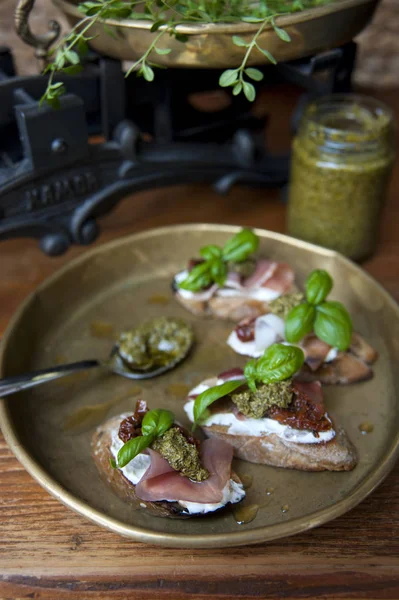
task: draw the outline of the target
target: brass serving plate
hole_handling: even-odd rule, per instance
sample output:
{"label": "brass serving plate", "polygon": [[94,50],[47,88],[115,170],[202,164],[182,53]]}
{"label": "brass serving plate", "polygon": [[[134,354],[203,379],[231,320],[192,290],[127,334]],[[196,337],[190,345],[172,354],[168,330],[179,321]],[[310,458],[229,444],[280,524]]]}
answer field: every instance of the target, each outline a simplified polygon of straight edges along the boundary
{"label": "brass serving plate", "polygon": [[[297,272],[300,286],[310,269],[324,267],[334,276],[335,284],[332,296],[343,301],[352,313],[355,327],[376,347],[380,355],[373,380],[347,387],[332,386],[325,389],[326,401],[330,411],[345,428],[358,450],[360,458],[358,466],[350,473],[308,473],[256,465],[238,461],[234,468],[241,474],[254,476],[246,503],[263,505],[254,522],[238,526],[230,510],[210,517],[178,521],[151,517],[144,511],[134,511],[106,488],[98,475],[90,455],[90,438],[94,428],[84,431],[63,429],[69,416],[83,407],[114,401],[108,415],[118,414],[132,408],[134,400],[129,397],[135,382],[99,372],[91,372],[85,377],[53,382],[2,401],[0,409],[0,424],[11,449],[32,476],[55,497],[76,512],[113,531],[140,541],[175,547],[217,547],[252,544],[294,534],[322,524],[348,511],[372,492],[392,468],[399,452],[399,413],[395,394],[399,387],[399,308],[386,291],[355,264],[331,251],[275,233],[257,229],[261,238],[260,253],[289,262]],[[231,323],[199,319],[190,315],[173,300],[170,288],[171,277],[204,244],[222,242],[237,231],[237,226],[194,224],[150,230],[101,246],[75,260],[46,281],[27,299],[14,316],[4,337],[1,370],[3,376],[52,365],[56,360],[76,361],[85,358],[106,356],[112,343],[111,339],[94,337],[90,332],[90,323],[97,321],[112,323],[116,331],[149,317],[161,314],[185,317],[193,324],[197,341],[193,352],[179,368],[157,379],[141,382],[142,394],[152,407],[163,406],[172,409],[182,422],[186,421],[182,407],[184,386],[192,387],[205,377],[245,362],[224,345]],[[374,424],[374,431],[366,436],[359,431],[359,424],[366,421]],[[287,513],[280,509],[288,504]]]}
{"label": "brass serving plate", "polygon": [[[289,32],[291,44],[280,40],[271,27],[266,27],[257,40],[259,45],[271,52],[278,62],[291,60],[311,55],[343,44],[353,39],[370,21],[379,0],[338,0],[333,4],[319,7],[278,18],[278,24]],[[167,35],[163,36],[157,45],[161,48],[170,48],[171,52],[165,56],[154,55],[153,60],[158,64],[170,67],[223,68],[239,66],[247,49],[236,46],[232,40],[232,35],[239,35],[249,43],[260,26],[239,22],[226,24],[183,24],[176,27],[177,31],[190,37],[186,43],[179,42]],[[148,48],[158,32],[154,33],[150,31],[152,23],[148,21],[126,19],[122,21],[108,19],[104,21],[113,33],[113,37],[106,33],[101,23],[95,24],[92,30],[97,37],[91,41],[92,47],[100,53],[122,60],[133,61],[141,57]],[[77,10],[77,0],[53,0],[54,4],[65,14],[72,27],[83,15]],[[260,64],[269,62],[260,52],[252,52],[248,64]]]}

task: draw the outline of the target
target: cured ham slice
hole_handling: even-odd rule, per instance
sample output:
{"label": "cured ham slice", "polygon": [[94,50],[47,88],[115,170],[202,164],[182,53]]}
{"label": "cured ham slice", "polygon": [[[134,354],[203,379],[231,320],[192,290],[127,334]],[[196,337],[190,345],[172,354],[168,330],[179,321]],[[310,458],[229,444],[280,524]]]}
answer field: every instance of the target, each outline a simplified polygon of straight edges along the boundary
{"label": "cured ham slice", "polygon": [[256,264],[255,272],[249,277],[245,279],[243,286],[246,289],[254,287],[261,287],[267,281],[272,277],[278,266],[277,262],[264,259],[259,259]]}
{"label": "cured ham slice", "polygon": [[305,361],[306,363],[312,371],[316,371],[325,361],[328,354],[332,347],[326,343],[318,338],[315,334],[308,334],[304,339],[301,344],[303,350],[305,354]]}
{"label": "cured ham slice", "polygon": [[263,284],[264,286],[279,292],[282,294],[288,292],[291,288],[294,282],[295,277],[295,273],[289,265],[285,263],[278,263],[276,268],[273,273],[272,277],[271,277]]}
{"label": "cured ham slice", "polygon": [[136,494],[141,500],[153,502],[162,500],[207,503],[217,503],[223,500],[223,490],[230,478],[233,449],[229,444],[217,439],[208,439],[201,443],[200,455],[202,464],[210,473],[209,478],[200,483],[193,482],[170,467],[169,463],[158,453],[152,450],[147,450],[151,457],[151,464],[136,487]]}

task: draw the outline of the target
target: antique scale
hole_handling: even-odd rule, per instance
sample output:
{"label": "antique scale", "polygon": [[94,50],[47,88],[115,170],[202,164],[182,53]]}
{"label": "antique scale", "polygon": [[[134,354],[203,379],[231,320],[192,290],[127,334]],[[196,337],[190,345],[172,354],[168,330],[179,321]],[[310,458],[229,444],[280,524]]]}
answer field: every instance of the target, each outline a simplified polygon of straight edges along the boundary
{"label": "antique scale", "polygon": [[[83,72],[74,76],[59,76],[57,81],[65,81],[68,93],[61,100],[61,109],[55,110],[37,103],[46,88],[46,75],[18,77],[9,48],[0,48],[0,239],[24,236],[37,238],[43,251],[49,255],[62,254],[72,244],[90,244],[98,235],[97,219],[109,211],[124,197],[138,190],[178,183],[209,182],[221,193],[226,193],[235,182],[282,187],[288,179],[289,155],[276,156],[267,151],[264,140],[265,119],[251,114],[251,104],[241,96],[232,98],[228,106],[215,112],[198,111],[190,101],[191,94],[216,90],[221,70],[239,64],[245,49],[235,46],[231,40],[233,33],[250,40],[258,26],[244,23],[231,24],[179,25],[179,31],[190,36],[184,45],[169,37],[166,44],[173,50],[170,54],[158,57],[168,69],[158,71],[154,82],[149,83],[134,76],[125,79],[122,62],[135,60],[151,41],[151,23],[139,20],[107,21],[117,39],[107,35],[99,23],[94,28],[95,38]],[[278,22],[290,33],[291,43],[283,43],[270,28],[263,31],[259,42],[279,60],[277,66],[261,65],[265,77],[258,90],[283,81],[300,85],[306,94],[321,94],[349,90],[356,50],[353,37],[368,24],[379,0],[339,0],[334,4],[281,17]],[[16,29],[21,38],[36,49],[36,57],[43,59],[60,34],[60,24],[51,20],[47,34],[38,37],[29,28],[29,17],[35,0],[19,0],[15,15]],[[78,5],[68,0],[54,0],[73,26],[79,19]],[[295,124],[303,105],[301,101],[292,119]],[[253,54],[252,65],[263,61],[260,54]],[[100,135],[103,142],[92,144],[89,138]]]}

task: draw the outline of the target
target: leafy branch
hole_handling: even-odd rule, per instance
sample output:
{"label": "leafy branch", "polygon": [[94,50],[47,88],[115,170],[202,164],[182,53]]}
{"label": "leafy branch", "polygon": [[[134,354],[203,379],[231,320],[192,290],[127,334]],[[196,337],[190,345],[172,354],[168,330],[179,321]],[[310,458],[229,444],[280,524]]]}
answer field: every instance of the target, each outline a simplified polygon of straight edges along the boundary
{"label": "leafy branch", "polygon": [[[107,19],[122,20],[128,18],[141,19],[152,23],[151,31],[156,34],[148,48],[129,70],[127,76],[133,72],[149,81],[153,81],[154,77],[153,67],[160,66],[150,61],[151,53],[155,52],[158,56],[169,54],[172,49],[159,47],[158,43],[164,35],[168,34],[184,44],[189,38],[176,30],[177,25],[188,23],[236,23],[240,22],[259,23],[259,28],[249,43],[237,35],[232,37],[235,45],[246,48],[245,55],[240,66],[235,69],[228,69],[222,73],[219,82],[222,87],[232,87],[233,94],[238,96],[242,91],[250,102],[256,98],[256,88],[248,79],[257,82],[261,81],[265,75],[258,69],[246,66],[253,51],[263,54],[271,63],[276,64],[276,60],[268,50],[261,47],[257,41],[267,24],[271,24],[280,39],[289,43],[290,38],[287,32],[276,25],[275,20],[278,16],[333,2],[337,0],[265,0],[255,3],[250,0],[87,0],[79,4],[78,9],[84,16],[48,55],[54,59],[45,69],[49,76],[47,87],[40,101],[41,105],[44,101],[58,109],[60,96],[65,93],[65,84],[54,81],[56,74],[61,72],[72,76],[82,71],[81,59],[89,50],[89,43],[96,36],[90,36],[89,31],[97,22],[101,22],[107,34],[114,36],[114,31],[103,22]],[[141,5],[141,12],[136,10]]]}
{"label": "leafy branch", "polygon": [[219,83],[221,87],[233,87],[233,95],[238,95],[243,91],[248,101],[254,101],[256,96],[256,90],[254,85],[244,79],[244,75],[254,81],[259,82],[264,78],[264,74],[258,69],[246,66],[253,51],[256,50],[263,54],[272,64],[276,64],[276,60],[268,50],[262,48],[258,43],[258,39],[267,24],[271,24],[278,37],[287,43],[291,41],[289,34],[283,29],[277,26],[275,22],[275,17],[279,15],[273,15],[262,20],[249,17],[242,20],[249,22],[261,22],[260,27],[249,43],[239,36],[233,36],[233,42],[236,46],[248,48],[240,66],[236,69],[229,69],[224,71],[220,76]]}

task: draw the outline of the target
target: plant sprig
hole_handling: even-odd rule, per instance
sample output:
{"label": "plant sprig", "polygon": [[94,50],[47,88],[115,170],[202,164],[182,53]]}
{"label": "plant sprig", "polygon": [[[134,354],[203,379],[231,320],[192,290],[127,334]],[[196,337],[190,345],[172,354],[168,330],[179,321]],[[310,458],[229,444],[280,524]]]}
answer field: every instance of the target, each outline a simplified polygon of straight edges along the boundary
{"label": "plant sprig", "polygon": [[273,344],[264,353],[262,357],[248,361],[244,369],[244,373],[242,379],[238,379],[227,381],[220,385],[209,388],[197,396],[194,402],[193,415],[194,418],[192,430],[194,430],[200,421],[206,416],[208,407],[216,401],[230,394],[243,385],[247,384],[251,391],[256,392],[256,385],[261,383],[266,384],[283,381],[289,378],[301,368],[305,359],[303,351],[299,347],[282,344]]}
{"label": "plant sprig", "polygon": [[[243,92],[248,100],[253,101],[256,95],[256,88],[249,80],[257,82],[263,80],[263,74],[260,70],[246,65],[253,51],[261,53],[272,63],[277,63],[271,53],[259,45],[258,38],[269,22],[279,37],[286,42],[290,41],[288,33],[276,24],[275,20],[279,15],[292,13],[323,4],[328,4],[337,0],[272,0],[255,3],[250,0],[203,0],[199,3],[193,0],[87,0],[77,6],[84,16],[48,55],[54,60],[46,67],[45,72],[50,74],[47,87],[40,101],[41,105],[45,101],[54,108],[60,107],[60,98],[66,91],[65,84],[53,80],[58,72],[73,76],[82,69],[81,58],[88,52],[88,43],[95,37],[89,35],[90,28],[97,22],[103,23],[104,30],[111,36],[115,35],[112,29],[102,22],[106,19],[122,20],[128,18],[150,21],[154,33],[160,30],[143,54],[128,71],[127,75],[133,71],[151,82],[154,78],[154,67],[161,66],[151,61],[150,55],[154,53],[160,55],[167,54],[172,50],[156,46],[165,33],[184,43],[190,38],[177,31],[177,25],[187,23],[231,23],[236,22],[259,23],[259,28],[249,43],[238,36],[233,36],[234,43],[247,49],[241,65],[236,69],[228,69],[220,76],[220,86],[225,87],[232,87],[234,96]],[[136,10],[141,4],[144,9],[141,13]]]}
{"label": "plant sprig", "polygon": [[256,90],[253,84],[245,80],[244,75],[248,78],[256,82],[263,80],[264,74],[258,69],[251,67],[247,67],[248,60],[255,49],[262,54],[273,64],[278,64],[273,55],[267,50],[261,47],[258,43],[258,39],[267,24],[271,24],[278,37],[287,43],[291,41],[289,34],[283,29],[276,25],[275,18],[279,15],[275,14],[264,19],[250,18],[250,17],[242,19],[251,23],[261,22],[258,30],[249,43],[239,36],[235,35],[232,39],[234,44],[239,47],[245,47],[247,50],[240,66],[236,69],[227,69],[220,75],[219,84],[222,87],[233,87],[232,93],[236,96],[243,92],[248,101],[254,102],[256,95]]}
{"label": "plant sprig", "polygon": [[289,313],[285,322],[285,338],[291,343],[298,343],[307,334],[313,331],[317,337],[331,346],[345,352],[350,345],[352,334],[352,323],[350,315],[340,302],[325,300],[333,287],[333,281],[330,275],[324,270],[314,270],[308,277],[305,284],[306,294],[306,301],[293,308]]}
{"label": "plant sprig", "polygon": [[223,248],[216,245],[209,245],[200,249],[200,254],[203,259],[201,263],[193,267],[186,278],[182,282],[178,283],[178,287],[190,291],[196,292],[207,287],[215,282],[219,287],[223,287],[226,281],[228,268],[227,267],[227,262],[243,262],[248,258],[257,250],[259,243],[259,237],[250,229],[243,229],[225,243]]}
{"label": "plant sprig", "polygon": [[123,468],[137,456],[152,444],[155,440],[163,435],[173,424],[176,416],[170,411],[162,409],[157,409],[146,412],[142,422],[142,435],[134,437],[123,445],[119,450],[116,461],[111,458],[111,466],[114,468]]}

